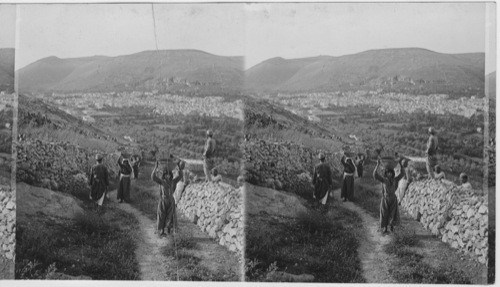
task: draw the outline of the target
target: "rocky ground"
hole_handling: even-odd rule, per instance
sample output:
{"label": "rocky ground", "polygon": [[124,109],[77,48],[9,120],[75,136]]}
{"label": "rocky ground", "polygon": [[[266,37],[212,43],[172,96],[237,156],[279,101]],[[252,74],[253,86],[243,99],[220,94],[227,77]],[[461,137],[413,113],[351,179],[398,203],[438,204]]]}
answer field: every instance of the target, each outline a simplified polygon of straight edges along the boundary
{"label": "rocky ground", "polygon": [[0,186],[0,279],[13,279],[14,277],[15,244],[16,220],[16,198],[15,193],[11,190],[9,186]]}

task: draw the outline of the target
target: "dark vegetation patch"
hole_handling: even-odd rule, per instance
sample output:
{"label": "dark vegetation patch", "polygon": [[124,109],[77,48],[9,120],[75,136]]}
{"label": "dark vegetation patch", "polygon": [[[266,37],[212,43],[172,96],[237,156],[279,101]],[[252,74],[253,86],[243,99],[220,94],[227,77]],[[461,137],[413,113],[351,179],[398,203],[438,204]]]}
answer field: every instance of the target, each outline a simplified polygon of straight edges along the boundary
{"label": "dark vegetation patch", "polygon": [[392,241],[385,247],[385,251],[389,254],[396,256],[396,260],[391,265],[389,269],[390,274],[396,280],[401,283],[439,284],[471,284],[470,279],[465,276],[463,272],[451,266],[445,266],[433,267],[423,261],[424,256],[415,251],[414,247],[418,247],[420,243],[414,232],[402,229],[400,232],[395,233]]}
{"label": "dark vegetation patch", "polygon": [[297,219],[273,218],[249,216],[246,228],[246,261],[245,265],[247,281],[266,281],[266,275],[271,271],[282,271],[293,274],[313,274],[316,282],[364,282],[361,269],[361,265],[357,255],[358,241],[351,228],[345,228],[353,222],[361,222],[355,213],[351,213],[346,217],[352,222],[343,222],[339,217],[344,218],[346,212],[341,206],[335,206],[326,214],[314,209],[300,215]]}
{"label": "dark vegetation patch", "polygon": [[[97,211],[87,210],[85,214],[72,220],[56,220],[31,217],[26,220],[18,221],[16,237],[17,242],[16,249],[16,279],[44,279],[51,273],[56,271],[73,276],[88,276],[95,280],[139,280],[139,271],[134,252],[136,247],[130,232],[108,223]],[[134,218],[126,217],[119,222],[132,226],[138,224]],[[124,214],[117,212],[114,216],[123,216]],[[118,210],[108,210],[110,214]]]}

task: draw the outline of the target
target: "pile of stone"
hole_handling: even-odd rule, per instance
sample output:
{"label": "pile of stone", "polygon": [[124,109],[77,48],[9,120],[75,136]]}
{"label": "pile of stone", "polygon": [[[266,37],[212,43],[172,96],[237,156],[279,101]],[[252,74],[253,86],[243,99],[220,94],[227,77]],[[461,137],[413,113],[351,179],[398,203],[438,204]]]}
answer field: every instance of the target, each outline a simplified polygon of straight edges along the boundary
{"label": "pile of stone", "polygon": [[[319,163],[317,157],[318,151],[297,144],[285,142],[275,143],[262,140],[256,141],[249,141],[242,144],[244,161],[245,174],[245,181],[257,185],[292,192],[299,194],[312,191],[311,177],[313,173],[315,165]],[[340,162],[341,154],[325,152],[326,158],[326,162],[330,164],[332,169],[334,178],[340,178],[342,169]]]}
{"label": "pile of stone", "polygon": [[452,247],[464,253],[471,255],[481,263],[486,264],[488,259],[487,255],[488,249],[488,200],[487,196],[478,195],[471,191],[465,191],[452,183],[444,183],[432,180],[426,180],[422,181],[417,181],[410,184],[406,193],[401,202],[401,206],[412,216],[421,222],[425,228],[429,230],[435,235],[440,237],[442,241],[448,243]]}
{"label": "pile of stone", "polygon": [[228,184],[222,183],[190,183],[185,189],[177,206],[179,210],[211,237],[215,239],[222,245],[234,252],[243,253],[244,232],[243,227],[243,193],[242,188],[236,188]]}
{"label": "pile of stone", "polygon": [[15,256],[15,243],[16,221],[16,209],[15,194],[11,191],[9,187],[5,186],[0,186],[0,255],[14,262]]}
{"label": "pile of stone", "polygon": [[[73,145],[68,143],[59,143],[47,142],[39,140],[23,140],[17,147],[17,172],[16,170],[17,181],[28,183],[28,184],[75,195],[84,192],[88,192],[88,188],[87,179],[91,166],[95,164],[94,156],[97,151],[90,151]],[[107,166],[111,176],[116,176],[117,169],[116,165],[117,157],[115,155],[105,157],[104,164]]]}

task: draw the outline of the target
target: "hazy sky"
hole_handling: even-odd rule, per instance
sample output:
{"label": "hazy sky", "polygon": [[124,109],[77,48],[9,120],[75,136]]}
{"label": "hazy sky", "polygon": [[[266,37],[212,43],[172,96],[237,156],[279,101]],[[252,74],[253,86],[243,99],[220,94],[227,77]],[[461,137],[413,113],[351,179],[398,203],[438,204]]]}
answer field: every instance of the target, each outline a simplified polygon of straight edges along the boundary
{"label": "hazy sky", "polygon": [[[21,5],[19,9],[19,44],[16,59],[16,70],[46,56],[55,56],[63,58],[99,55],[114,56],[156,49],[151,4],[55,4],[47,5]],[[154,4],[158,45],[158,49],[197,49],[218,55],[243,56],[244,50],[244,25],[243,4]]]}
{"label": "hazy sky", "polygon": [[0,4],[0,48],[15,48],[15,34],[16,28],[15,24],[16,14],[16,10],[15,5]]}
{"label": "hazy sky", "polygon": [[371,49],[406,47],[420,47],[445,53],[485,52],[485,4],[451,3],[328,3],[314,4],[307,4],[257,4],[247,5],[247,42],[246,65],[251,66],[265,59],[277,56],[292,58],[325,55],[337,56],[355,53]]}
{"label": "hazy sky", "polygon": [[[278,3],[240,4],[154,4],[159,49],[197,49],[219,55],[245,55],[247,68],[273,57],[293,58],[326,55],[338,56],[355,53],[371,49],[406,47],[419,47],[445,53],[485,52],[485,4],[481,3],[322,3],[292,4]],[[115,56],[155,49],[155,43],[151,4],[71,4],[40,5],[21,5],[19,9],[19,40],[16,65],[17,69],[44,57],[55,55],[61,58],[101,55]]]}

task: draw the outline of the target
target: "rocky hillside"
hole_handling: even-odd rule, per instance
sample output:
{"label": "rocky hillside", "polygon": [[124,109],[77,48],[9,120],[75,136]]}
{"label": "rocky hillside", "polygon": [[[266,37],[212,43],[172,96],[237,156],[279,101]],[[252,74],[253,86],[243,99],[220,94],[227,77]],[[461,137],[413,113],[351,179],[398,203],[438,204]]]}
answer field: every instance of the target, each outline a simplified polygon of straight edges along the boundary
{"label": "rocky hillside", "polygon": [[23,93],[36,91],[40,92],[55,91],[63,92],[86,91],[110,91],[167,89],[183,87],[208,87],[215,86],[220,89],[239,89],[243,83],[243,57],[233,57],[219,56],[196,50],[163,50],[161,51],[146,51],[130,55],[111,57],[98,56],[81,58],[63,59],[52,57],[42,59],[19,70],[19,91]]}
{"label": "rocky hillside", "polygon": [[[269,133],[277,135],[282,131],[284,133],[292,131],[302,134],[309,138],[328,139],[332,139],[339,144],[348,141],[348,134],[344,131],[335,130],[335,127],[324,127],[305,118],[295,114],[279,106],[264,100],[247,99],[244,103],[244,129],[247,136],[258,138],[262,138],[263,133]],[[283,140],[292,140],[284,137]],[[295,141],[298,139],[292,139]]]}
{"label": "rocky hillside", "polygon": [[247,81],[245,86],[254,91],[276,91],[293,92],[322,91],[351,89],[379,89],[377,88],[426,93],[439,93],[450,92],[482,95],[484,90],[484,53],[458,54],[445,54],[417,48],[405,48],[401,49],[391,49],[371,50],[356,54],[337,57],[321,57],[305,59],[271,59],[252,67],[245,72]]}
{"label": "rocky hillside", "polygon": [[61,110],[54,106],[43,102],[30,96],[19,95],[18,100],[18,124],[19,138],[24,139],[30,138],[35,139],[44,139],[45,141],[66,142],[88,148],[95,149],[116,150],[117,146],[123,141],[107,134],[94,126]]}
{"label": "rocky hillside", "polygon": [[452,247],[477,259],[480,263],[487,264],[488,256],[488,196],[479,196],[472,192],[463,192],[456,186],[452,184],[447,184],[431,180],[417,181],[410,184],[405,196],[401,202],[401,206],[412,216],[419,221],[429,230],[435,235],[440,237],[442,241],[447,243]]}
{"label": "rocky hillside", "polygon": [[[87,178],[91,166],[95,163],[94,156],[98,151],[93,151],[84,149],[71,144],[47,142],[40,140],[21,140],[17,146],[17,167],[16,174],[18,182],[24,182],[28,184],[53,190],[71,194],[77,196],[84,196],[88,195],[89,190]],[[110,155],[105,157],[104,163],[108,168],[111,177],[116,176],[116,167],[117,155]]]}
{"label": "rocky hillside", "polygon": [[8,93],[14,93],[14,88],[15,54],[15,49],[11,48],[0,48],[0,91],[4,91]]}
{"label": "rocky hillside", "polygon": [[[0,185],[0,254],[0,265],[3,265],[2,261],[8,260],[9,264],[14,264],[15,252],[15,242],[16,220],[16,194],[11,191],[10,187],[6,186]],[[5,259],[1,257],[5,256]]]}
{"label": "rocky hillside", "polygon": [[[295,193],[301,195],[311,195],[313,189],[311,177],[315,166],[318,162],[317,157],[318,152],[312,149],[292,143],[274,143],[261,140],[257,141],[249,141],[241,144],[244,151],[245,181],[252,184]],[[331,166],[334,178],[340,179],[342,169],[340,163],[340,153],[331,153],[325,152],[326,160]]]}

